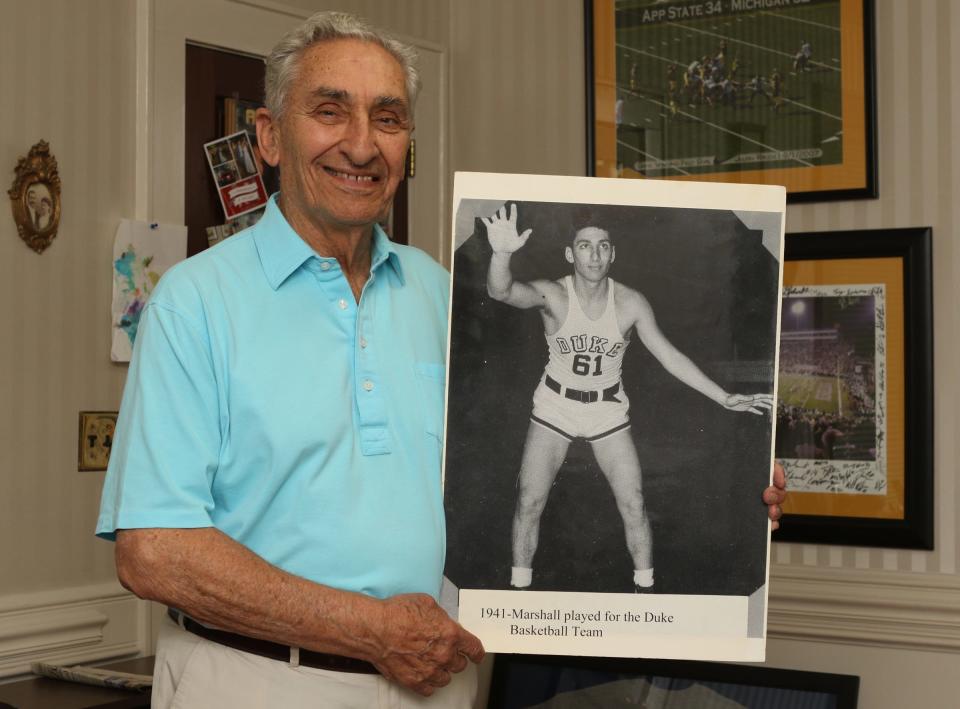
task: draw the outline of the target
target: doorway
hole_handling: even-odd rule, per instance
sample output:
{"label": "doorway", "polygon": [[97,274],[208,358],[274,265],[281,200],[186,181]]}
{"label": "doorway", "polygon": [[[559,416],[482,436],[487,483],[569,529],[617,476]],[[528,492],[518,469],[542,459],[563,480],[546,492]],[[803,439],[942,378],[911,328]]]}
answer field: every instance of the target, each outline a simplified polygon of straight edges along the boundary
{"label": "doorway", "polygon": [[[208,142],[224,136],[229,129],[223,106],[262,104],[264,93],[264,60],[258,56],[191,43],[187,43],[185,67],[184,184],[184,220],[188,230],[188,256],[198,253],[208,247],[206,228],[224,223],[225,219],[203,146]],[[402,180],[396,193],[390,223],[390,235],[393,242],[408,244],[408,179]],[[264,176],[270,192],[269,175]]]}

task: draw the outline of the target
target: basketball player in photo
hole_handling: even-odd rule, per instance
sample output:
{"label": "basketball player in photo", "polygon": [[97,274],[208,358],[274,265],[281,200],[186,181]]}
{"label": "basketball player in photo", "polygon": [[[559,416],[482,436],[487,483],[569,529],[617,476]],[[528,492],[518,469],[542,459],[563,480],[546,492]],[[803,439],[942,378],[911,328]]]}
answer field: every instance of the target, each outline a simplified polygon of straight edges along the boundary
{"label": "basketball player in photo", "polygon": [[651,306],[641,293],[610,278],[609,272],[617,254],[611,236],[600,224],[575,225],[564,253],[574,272],[558,280],[514,281],[511,270],[511,256],[531,238],[531,228],[518,234],[516,205],[504,205],[494,216],[482,219],[493,252],[487,274],[487,291],[491,297],[515,308],[540,310],[549,352],[548,362],[533,397],[533,410],[524,446],[518,481],[518,495],[512,525],[512,554],[511,587],[521,589],[531,586],[533,562],[539,541],[540,520],[550,491],[573,439],[581,438],[589,442],[599,467],[610,486],[625,527],[626,545],[633,562],[633,583],[638,592],[654,591],[651,526],[644,504],[640,461],[630,429],[629,402],[621,384],[621,363],[633,332],[671,375],[728,410],[763,415],[773,410],[773,394],[734,394],[723,390],[666,339],[657,325]]}

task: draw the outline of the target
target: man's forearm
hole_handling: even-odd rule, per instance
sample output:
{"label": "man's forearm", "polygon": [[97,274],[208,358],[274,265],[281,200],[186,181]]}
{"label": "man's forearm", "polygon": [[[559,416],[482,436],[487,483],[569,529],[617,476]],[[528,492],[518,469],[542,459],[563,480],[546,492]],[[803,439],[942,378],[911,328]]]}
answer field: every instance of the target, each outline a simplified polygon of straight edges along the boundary
{"label": "man's forearm", "polygon": [[359,594],[326,587],[280,570],[215,528],[194,529],[154,529],[124,530],[118,533],[116,556],[120,581],[138,596],[176,607],[201,622],[230,631],[303,648],[373,660],[378,653],[374,630],[379,623],[381,601]]}
{"label": "man's forearm", "polygon": [[491,257],[487,278],[487,290],[489,295],[496,300],[504,300],[508,298],[513,284],[513,278],[510,266],[511,254],[494,252]]}
{"label": "man's forearm", "polygon": [[660,361],[668,372],[684,383],[715,402],[722,405],[728,394],[718,385],[706,376],[687,356],[674,349],[675,354],[666,357]]}

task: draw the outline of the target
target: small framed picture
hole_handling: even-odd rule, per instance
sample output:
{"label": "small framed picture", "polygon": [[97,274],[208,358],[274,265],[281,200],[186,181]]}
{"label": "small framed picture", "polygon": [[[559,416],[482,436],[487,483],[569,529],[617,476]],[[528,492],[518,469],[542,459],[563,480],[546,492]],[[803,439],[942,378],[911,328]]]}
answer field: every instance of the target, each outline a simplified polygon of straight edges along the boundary
{"label": "small framed picture", "polygon": [[106,470],[108,465],[118,413],[107,411],[84,411],[79,413],[78,470],[83,471],[93,471]]}
{"label": "small framed picture", "polygon": [[52,155],[47,141],[40,141],[30,148],[28,156],[20,158],[15,169],[16,175],[13,185],[8,191],[14,218],[20,238],[38,254],[43,252],[57,235],[61,211],[61,186],[56,158]]}
{"label": "small framed picture", "polygon": [[209,166],[216,184],[219,197],[227,220],[232,220],[242,215],[262,209],[268,200],[268,195],[258,168],[254,150],[246,131],[240,131],[204,145]]}

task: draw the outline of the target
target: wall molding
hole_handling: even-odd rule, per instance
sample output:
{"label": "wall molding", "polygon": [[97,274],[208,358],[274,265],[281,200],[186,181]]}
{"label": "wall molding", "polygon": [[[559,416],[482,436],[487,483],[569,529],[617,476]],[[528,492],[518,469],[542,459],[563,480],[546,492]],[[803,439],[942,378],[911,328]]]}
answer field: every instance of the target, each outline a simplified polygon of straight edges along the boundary
{"label": "wall molding", "polygon": [[67,664],[91,662],[147,653],[146,640],[143,630],[141,601],[116,583],[103,584],[0,597],[0,679],[29,673],[31,662],[42,661]]}
{"label": "wall molding", "polygon": [[[915,650],[960,653],[960,577],[951,575],[773,565],[770,578],[768,638]],[[91,662],[148,653],[149,637],[143,622],[145,604],[116,583],[111,583],[0,597],[0,679],[28,673],[30,662],[45,661],[65,664]]]}
{"label": "wall molding", "polygon": [[786,639],[941,652],[960,652],[960,577],[949,575],[775,565],[771,568],[768,622],[768,638]]}

